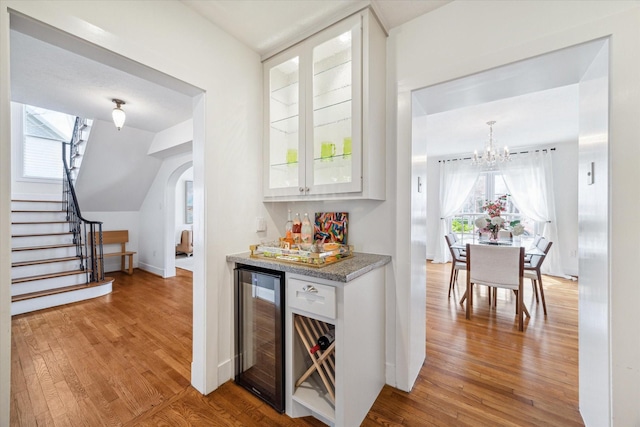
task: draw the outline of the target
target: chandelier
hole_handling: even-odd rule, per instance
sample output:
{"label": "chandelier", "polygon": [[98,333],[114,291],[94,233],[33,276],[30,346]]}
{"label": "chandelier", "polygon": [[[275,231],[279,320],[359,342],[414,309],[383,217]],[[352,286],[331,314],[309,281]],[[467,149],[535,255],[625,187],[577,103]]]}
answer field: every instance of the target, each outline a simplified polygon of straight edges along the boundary
{"label": "chandelier", "polygon": [[486,123],[490,126],[489,139],[486,143],[482,155],[478,155],[478,150],[474,151],[472,163],[475,165],[492,168],[497,163],[511,160],[508,148],[505,146],[501,153],[493,146],[493,126],[497,121],[490,121]]}

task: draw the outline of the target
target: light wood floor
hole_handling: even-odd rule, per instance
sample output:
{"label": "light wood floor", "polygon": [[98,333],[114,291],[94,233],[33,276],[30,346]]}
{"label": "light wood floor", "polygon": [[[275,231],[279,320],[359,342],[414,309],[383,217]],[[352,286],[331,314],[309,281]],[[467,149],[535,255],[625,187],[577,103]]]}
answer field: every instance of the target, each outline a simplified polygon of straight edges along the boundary
{"label": "light wood floor", "polygon": [[[179,270],[176,278],[164,279],[136,270],[133,276],[115,274],[114,293],[101,298],[14,317],[12,321],[12,357],[11,426],[322,426],[312,418],[293,420],[275,411],[230,381],[208,396],[202,396],[190,386],[192,296],[190,271]],[[460,292],[448,300],[447,287],[450,265],[427,264],[427,358],[412,393],[407,393],[385,386],[363,425],[368,426],[583,426],[577,409],[578,357],[577,315],[577,283],[548,277],[545,287],[548,310],[547,319],[533,300],[529,285],[525,299],[531,315],[522,334],[517,331],[512,297],[499,290],[497,309],[488,307],[485,288],[477,290],[472,321],[465,320],[463,307],[458,304]],[[463,291],[464,273],[461,273],[459,291]]]}

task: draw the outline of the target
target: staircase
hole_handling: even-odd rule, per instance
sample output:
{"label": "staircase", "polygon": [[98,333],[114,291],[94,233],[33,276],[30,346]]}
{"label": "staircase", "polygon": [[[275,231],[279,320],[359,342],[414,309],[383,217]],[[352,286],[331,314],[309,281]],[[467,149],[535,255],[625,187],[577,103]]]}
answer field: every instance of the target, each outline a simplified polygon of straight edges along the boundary
{"label": "staircase", "polygon": [[[83,120],[77,118],[72,141],[62,144],[62,153],[64,166],[63,195],[41,195],[37,197],[22,197],[12,200],[11,220],[12,246],[11,294],[12,298],[11,314],[15,315],[102,296],[111,292],[113,279],[104,277],[102,257],[102,231],[100,222],[86,221],[81,215],[73,186],[74,167],[70,168],[66,159],[70,158],[72,166],[78,152],[78,146],[87,140],[83,137],[86,126]],[[89,234],[101,237],[98,239],[88,239]],[[70,157],[66,155],[67,146],[70,146]]]}
{"label": "staircase", "polygon": [[113,279],[109,278],[92,282],[90,269],[86,268],[86,254],[78,254],[77,246],[74,242],[73,224],[66,217],[66,209],[62,210],[63,202],[43,199],[29,200],[12,200],[11,227],[12,238],[11,273],[12,284],[11,289],[12,301],[10,314],[15,315],[101,296],[111,292]]}

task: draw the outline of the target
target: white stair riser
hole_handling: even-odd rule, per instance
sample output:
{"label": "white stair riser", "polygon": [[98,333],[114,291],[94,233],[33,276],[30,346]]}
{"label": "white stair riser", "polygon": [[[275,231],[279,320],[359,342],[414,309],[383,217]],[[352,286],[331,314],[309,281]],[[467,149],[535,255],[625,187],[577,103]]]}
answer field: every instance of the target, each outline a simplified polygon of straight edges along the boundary
{"label": "white stair riser", "polygon": [[73,243],[73,234],[65,234],[63,235],[51,235],[39,236],[17,237],[12,237],[12,248],[31,247],[44,246],[51,245],[68,244]]}
{"label": "white stair riser", "polygon": [[66,221],[66,212],[12,212],[11,217],[11,222],[29,222],[52,221]]}
{"label": "white stair riser", "polygon": [[81,262],[79,258],[73,261],[58,262],[17,267],[13,267],[11,271],[11,278],[13,279],[33,276],[40,275],[51,274],[80,269]]}
{"label": "white stair riser", "polygon": [[71,256],[76,256],[76,250],[75,246],[73,247],[58,248],[54,249],[38,250],[20,251],[12,252],[11,257],[11,262],[18,262],[36,260],[54,258],[59,258]]}
{"label": "white stair riser", "polygon": [[43,210],[47,211],[54,210],[62,210],[64,205],[60,202],[40,202],[18,201],[12,201],[11,206],[11,210]]}
{"label": "white stair riser", "polygon": [[11,224],[11,234],[15,235],[51,233],[61,233],[69,231],[69,223],[38,224],[40,223],[30,223],[26,224]]}
{"label": "white stair riser", "polygon": [[11,295],[13,296],[53,289],[74,285],[87,283],[86,274],[82,274],[39,280],[29,282],[14,284],[11,285]]}
{"label": "white stair riser", "polygon": [[76,302],[94,298],[106,295],[112,292],[112,282],[103,285],[74,291],[21,301],[12,303],[11,308],[11,316],[15,315]]}

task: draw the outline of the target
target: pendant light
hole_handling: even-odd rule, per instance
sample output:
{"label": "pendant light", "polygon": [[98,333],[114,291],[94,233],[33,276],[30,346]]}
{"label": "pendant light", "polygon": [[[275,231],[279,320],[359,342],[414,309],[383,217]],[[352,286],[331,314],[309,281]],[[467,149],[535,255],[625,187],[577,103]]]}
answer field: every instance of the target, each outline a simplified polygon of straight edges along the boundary
{"label": "pendant light", "polygon": [[125,105],[125,102],[119,99],[111,99],[116,104],[116,108],[114,108],[112,112],[112,116],[115,126],[119,131],[123,127],[126,117],[125,111],[121,109],[121,105]]}

